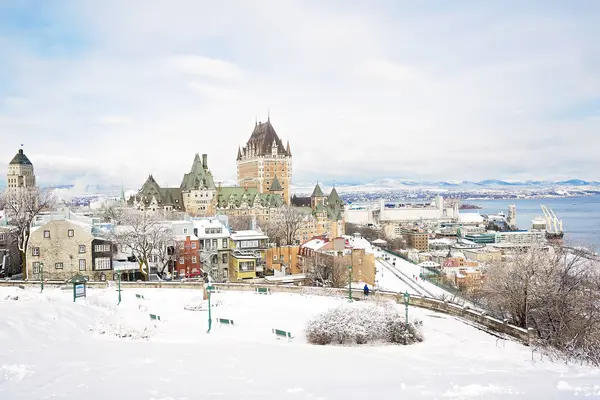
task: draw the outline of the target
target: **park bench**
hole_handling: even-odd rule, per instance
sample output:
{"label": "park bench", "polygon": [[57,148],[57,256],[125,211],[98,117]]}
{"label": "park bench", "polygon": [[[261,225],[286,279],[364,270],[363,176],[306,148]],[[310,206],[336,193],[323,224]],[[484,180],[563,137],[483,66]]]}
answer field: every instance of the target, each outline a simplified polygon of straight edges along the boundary
{"label": "park bench", "polygon": [[263,294],[267,295],[271,294],[270,289],[271,288],[261,287],[257,287],[256,289],[256,293],[259,294]]}
{"label": "park bench", "polygon": [[144,296],[140,294],[135,294],[136,298],[139,299],[145,300]]}
{"label": "park bench", "polygon": [[217,318],[217,322],[221,324],[230,325],[234,325],[234,321],[230,319],[221,318]]}
{"label": "park bench", "polygon": [[272,331],[275,335],[277,339],[284,338],[288,338],[288,340],[291,340],[293,337],[291,333],[283,330],[277,329],[273,329]]}
{"label": "park bench", "polygon": [[148,314],[150,315],[150,319],[152,320],[156,320],[160,321],[161,319],[159,315],[152,314]]}

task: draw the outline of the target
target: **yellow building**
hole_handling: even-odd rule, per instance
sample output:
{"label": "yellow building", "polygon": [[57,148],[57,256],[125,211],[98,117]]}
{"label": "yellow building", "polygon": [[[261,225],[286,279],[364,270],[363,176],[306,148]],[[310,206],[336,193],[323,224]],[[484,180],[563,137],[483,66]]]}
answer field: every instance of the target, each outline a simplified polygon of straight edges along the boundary
{"label": "yellow building", "polygon": [[249,140],[243,148],[238,148],[237,163],[237,178],[239,186],[245,188],[256,188],[260,194],[273,193],[272,188],[273,181],[277,180],[280,187],[285,204],[290,204],[290,195],[289,190],[292,178],[292,157],[289,142],[285,148],[268,118],[267,122],[257,122]]}
{"label": "yellow building", "polygon": [[229,259],[229,280],[232,282],[237,282],[241,280],[263,277],[266,264],[266,253],[268,245],[268,237],[259,231],[249,230],[237,231],[232,233],[230,239],[231,253]]}
{"label": "yellow building", "polygon": [[276,270],[288,274],[298,274],[302,273],[299,264],[299,254],[300,246],[282,246],[278,247],[274,247],[267,249],[266,256],[266,265],[267,269],[272,271]]}

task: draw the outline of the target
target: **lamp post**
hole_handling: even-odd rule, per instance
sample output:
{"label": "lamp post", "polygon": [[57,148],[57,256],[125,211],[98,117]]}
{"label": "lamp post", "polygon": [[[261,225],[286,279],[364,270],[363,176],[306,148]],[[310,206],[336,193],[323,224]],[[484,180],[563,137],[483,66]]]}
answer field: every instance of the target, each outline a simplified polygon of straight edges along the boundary
{"label": "lamp post", "polygon": [[41,292],[43,292],[44,288],[44,274],[43,276],[44,270],[44,263],[42,262],[40,262],[40,270],[41,288]]}
{"label": "lamp post", "polygon": [[351,286],[352,282],[352,278],[353,266],[351,265],[347,267],[348,269],[349,274],[348,283],[348,301],[351,302],[353,301],[352,296],[352,290]]}
{"label": "lamp post", "polygon": [[117,275],[119,277],[117,278],[118,284],[118,306],[121,302],[121,275],[120,270]]}
{"label": "lamp post", "polygon": [[208,307],[208,328],[207,333],[210,333],[212,324],[211,311],[211,297],[212,285],[210,285],[207,287]]}
{"label": "lamp post", "polygon": [[404,297],[405,313],[405,326],[408,331],[408,309],[410,298],[410,296],[408,292],[406,290],[403,297]]}

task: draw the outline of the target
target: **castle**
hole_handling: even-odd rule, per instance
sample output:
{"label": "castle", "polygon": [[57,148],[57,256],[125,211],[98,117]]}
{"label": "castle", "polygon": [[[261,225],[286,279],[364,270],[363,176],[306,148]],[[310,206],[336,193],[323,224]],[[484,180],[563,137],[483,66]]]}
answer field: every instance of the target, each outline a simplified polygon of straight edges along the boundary
{"label": "castle", "polygon": [[256,122],[252,133],[245,146],[239,147],[236,159],[238,186],[226,187],[215,185],[213,175],[208,167],[207,154],[196,154],[190,171],[184,175],[179,188],[161,188],[151,174],[136,195],[131,197],[127,202],[129,206],[144,210],[171,212],[184,212],[192,216],[210,216],[218,214],[233,216],[251,216],[262,222],[272,220],[283,205],[299,206],[301,202],[307,215],[306,225],[299,235],[299,240],[316,235],[324,235],[337,236],[343,234],[343,203],[334,188],[329,196],[325,196],[318,185],[310,198],[303,199],[296,197],[290,199],[290,189],[292,177],[292,156],[289,140],[284,147],[269,118],[266,122]]}

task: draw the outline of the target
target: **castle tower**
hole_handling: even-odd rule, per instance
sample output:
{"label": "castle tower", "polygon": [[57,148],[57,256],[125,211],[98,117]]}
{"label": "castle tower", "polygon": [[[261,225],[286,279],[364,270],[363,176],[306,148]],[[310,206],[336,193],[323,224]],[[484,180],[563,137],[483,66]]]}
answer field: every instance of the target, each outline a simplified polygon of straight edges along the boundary
{"label": "castle tower", "polygon": [[243,148],[239,148],[236,160],[238,185],[244,187],[256,187],[260,193],[270,193],[274,181],[278,181],[281,188],[283,198],[286,204],[290,205],[290,188],[292,176],[292,159],[289,141],[285,147],[273,127],[269,119],[265,122],[257,122],[249,139]]}
{"label": "castle tower", "polygon": [[22,149],[20,149],[10,162],[7,175],[7,190],[16,190],[20,188],[31,189],[35,188],[36,182],[33,165],[24,153]]}

